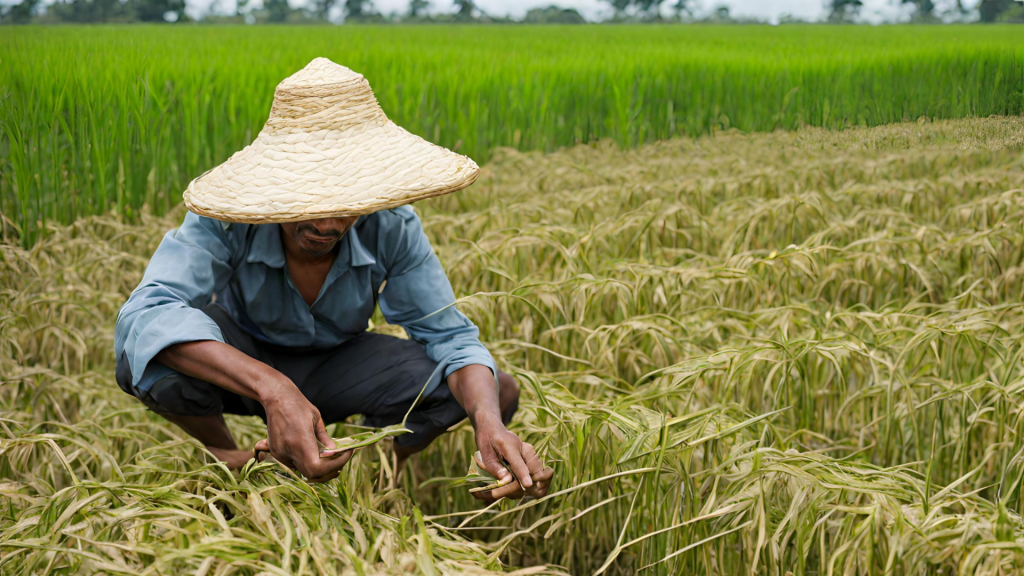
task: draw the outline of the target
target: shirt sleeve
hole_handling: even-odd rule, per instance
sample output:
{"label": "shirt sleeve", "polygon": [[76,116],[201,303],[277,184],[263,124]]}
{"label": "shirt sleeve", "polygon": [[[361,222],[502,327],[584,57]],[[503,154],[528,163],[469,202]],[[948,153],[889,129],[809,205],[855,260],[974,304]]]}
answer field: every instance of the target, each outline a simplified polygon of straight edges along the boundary
{"label": "shirt sleeve", "polygon": [[453,372],[468,365],[475,364],[486,366],[496,375],[495,361],[479,339],[479,329],[454,305],[455,297],[450,283],[422,228],[421,222],[411,207],[403,207],[390,211],[402,221],[400,225],[381,226],[382,244],[387,272],[385,285],[378,299],[381,311],[389,323],[402,325],[412,339],[425,345],[427,355],[439,364],[440,372],[432,378],[425,393],[429,393],[440,381],[440,375],[446,378]]}
{"label": "shirt sleeve", "polygon": [[219,221],[189,213],[180,228],[172,230],[165,235],[149,264],[142,280],[118,313],[115,331],[115,352],[118,358],[125,357],[131,370],[133,387],[146,391],[156,381],[172,372],[170,368],[150,360],[168,346],[184,342],[207,340],[224,341],[219,326],[200,309],[210,302],[214,293],[224,287],[230,278],[232,253],[228,233]]}

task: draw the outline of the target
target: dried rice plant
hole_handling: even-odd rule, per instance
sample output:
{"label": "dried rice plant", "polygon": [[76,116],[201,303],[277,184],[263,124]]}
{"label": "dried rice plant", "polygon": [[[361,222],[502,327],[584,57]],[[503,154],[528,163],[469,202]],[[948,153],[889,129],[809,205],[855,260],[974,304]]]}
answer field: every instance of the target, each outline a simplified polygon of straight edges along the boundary
{"label": "dried rice plant", "polygon": [[[603,142],[547,155],[500,150],[474,189],[416,205],[467,312],[477,323],[500,365],[520,378],[524,400],[513,429],[538,447],[557,472],[550,496],[481,509],[461,484],[473,451],[471,428],[462,424],[414,461],[394,489],[385,448],[362,450],[337,481],[313,487],[267,463],[231,473],[194,442],[120,391],[113,380],[112,330],[117,309],[137,282],[161,234],[181,219],[182,211],[130,225],[111,217],[91,217],[52,230],[29,250],[13,239],[0,248],[0,574],[35,574],[481,574],[517,570],[519,574],[1005,574],[1022,572],[1024,559],[1024,119],[993,118],[830,132],[819,130],[664,141],[627,151]],[[230,424],[242,442],[254,442],[264,431],[257,419],[232,418]]]}

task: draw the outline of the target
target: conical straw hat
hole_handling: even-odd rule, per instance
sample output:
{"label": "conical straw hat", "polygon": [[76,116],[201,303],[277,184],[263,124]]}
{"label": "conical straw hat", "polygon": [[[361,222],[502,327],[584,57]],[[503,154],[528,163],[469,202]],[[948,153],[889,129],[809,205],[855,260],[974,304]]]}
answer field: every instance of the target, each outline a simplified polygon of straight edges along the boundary
{"label": "conical straw hat", "polygon": [[478,175],[479,167],[470,159],[413,135],[388,120],[364,77],[325,58],[316,58],[305,68],[282,81],[277,87],[269,119],[253,143],[190,183],[183,198],[192,212],[225,221],[245,223],[276,223],[365,214],[452,192],[470,185]]}

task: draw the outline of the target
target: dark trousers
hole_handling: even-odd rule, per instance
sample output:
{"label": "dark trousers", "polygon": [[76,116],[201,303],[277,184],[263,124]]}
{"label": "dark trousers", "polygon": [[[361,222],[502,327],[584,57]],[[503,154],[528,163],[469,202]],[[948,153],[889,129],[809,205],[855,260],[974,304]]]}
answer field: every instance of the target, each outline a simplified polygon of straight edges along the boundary
{"label": "dark trousers", "polygon": [[[292,380],[309,401],[319,410],[325,423],[341,422],[353,414],[363,414],[367,426],[381,427],[399,423],[429,378],[442,376],[434,373],[438,365],[426,355],[424,346],[413,341],[366,332],[338,346],[327,349],[304,350],[274,345],[257,340],[239,327],[223,308],[211,303],[202,310],[217,323],[227,344],[276,369]],[[226,413],[258,416],[266,422],[266,413],[260,403],[201,380],[176,372],[155,382],[148,391],[132,387],[132,374],[126,357],[122,356],[117,365],[117,381],[122,389],[135,396],[157,414],[204,416]],[[395,443],[408,447],[419,447],[466,418],[466,414],[443,379],[435,389],[421,398],[405,425],[414,433],[398,436]]]}

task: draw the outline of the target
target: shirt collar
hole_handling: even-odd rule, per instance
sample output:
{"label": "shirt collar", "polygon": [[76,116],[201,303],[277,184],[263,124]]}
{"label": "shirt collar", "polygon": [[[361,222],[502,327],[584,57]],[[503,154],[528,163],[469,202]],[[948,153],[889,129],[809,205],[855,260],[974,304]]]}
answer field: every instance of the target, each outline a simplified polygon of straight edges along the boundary
{"label": "shirt collar", "polygon": [[360,239],[357,232],[357,227],[353,226],[346,235],[349,241],[351,266],[364,266],[371,265],[376,263],[374,256],[365,248]]}
{"label": "shirt collar", "polygon": [[[276,224],[257,225],[246,261],[250,263],[261,263],[274,268],[283,268],[285,264],[285,257],[284,250],[280,237],[280,226]],[[349,251],[349,264],[354,267],[371,265],[376,263],[376,259],[365,247],[359,238],[356,226],[353,226],[342,240],[343,244],[347,240]]]}
{"label": "shirt collar", "polygon": [[262,263],[274,268],[283,268],[285,264],[285,254],[280,238],[280,226],[275,224],[254,225],[256,229],[246,260],[249,263]]}

